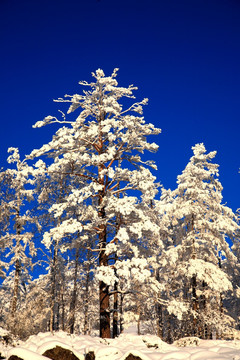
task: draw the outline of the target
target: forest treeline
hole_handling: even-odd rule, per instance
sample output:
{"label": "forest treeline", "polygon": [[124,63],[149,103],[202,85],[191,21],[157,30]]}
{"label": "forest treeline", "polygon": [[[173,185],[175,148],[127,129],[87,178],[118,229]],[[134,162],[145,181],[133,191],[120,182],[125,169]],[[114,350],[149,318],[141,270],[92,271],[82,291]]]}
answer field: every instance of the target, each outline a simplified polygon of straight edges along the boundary
{"label": "forest treeline", "polygon": [[119,87],[116,78],[118,68],[108,77],[99,68],[93,75],[93,82],[80,81],[80,85],[84,88],[82,94],[66,95],[58,100],[66,111],[60,111],[60,117],[48,116],[34,124],[36,128],[55,123],[60,124],[51,141],[22,159],[17,148],[9,148],[8,168],[0,170],[0,214],[1,258],[0,325],[22,338],[43,331],[63,330],[71,333],[94,334],[98,331],[102,338],[116,337],[130,322],[137,322],[139,333],[146,332],[156,334],[168,343],[184,336],[197,336],[204,338],[232,336],[239,326],[239,260],[239,226],[238,215],[225,205],[222,198],[222,186],[218,177],[218,165],[214,163],[216,151],[208,152],[202,142],[192,147],[193,154],[182,174],[178,176],[176,190],[165,189],[156,182],[156,164],[148,158],[148,152],[157,152],[157,143],[147,141],[162,132],[153,125],[144,121],[143,106],[147,104],[147,99],[135,103],[134,86]]}

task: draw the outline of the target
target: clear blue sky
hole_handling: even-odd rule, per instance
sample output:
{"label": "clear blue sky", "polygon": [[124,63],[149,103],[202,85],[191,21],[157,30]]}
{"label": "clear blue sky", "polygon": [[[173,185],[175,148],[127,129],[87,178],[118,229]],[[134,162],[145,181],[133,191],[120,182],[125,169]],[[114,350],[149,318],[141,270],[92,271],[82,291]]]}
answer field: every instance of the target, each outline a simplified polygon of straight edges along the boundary
{"label": "clear blue sky", "polygon": [[162,129],[162,134],[155,140],[159,145],[159,151],[155,156],[148,155],[158,163],[158,178],[166,188],[175,188],[176,178],[183,170],[192,154],[191,147],[196,143],[203,141],[208,151],[217,150],[216,162],[220,165],[220,179],[224,188],[224,201],[235,210],[240,206],[240,148],[239,144],[240,116],[240,0],[0,0],[0,38],[1,42],[0,71],[1,126],[0,139],[0,165],[5,165],[8,147],[18,147],[23,155],[49,141],[55,129],[50,126],[39,129],[32,129],[32,124],[50,114],[55,116],[60,104],[53,103],[52,99],[81,91],[78,80],[91,80],[91,72],[100,67],[109,75],[115,67],[120,68],[118,79],[120,85],[134,84],[140,88],[136,94],[138,99],[149,97],[149,104],[145,109],[146,121],[151,122]]}

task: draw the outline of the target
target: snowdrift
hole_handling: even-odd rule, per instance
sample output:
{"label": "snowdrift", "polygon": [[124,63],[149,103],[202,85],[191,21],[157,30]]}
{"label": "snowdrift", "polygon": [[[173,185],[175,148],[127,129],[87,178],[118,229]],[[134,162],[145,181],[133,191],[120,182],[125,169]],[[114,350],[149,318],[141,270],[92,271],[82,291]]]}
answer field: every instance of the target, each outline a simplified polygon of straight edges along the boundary
{"label": "snowdrift", "polygon": [[157,337],[150,335],[143,335],[139,336],[135,334],[127,333],[121,335],[115,339],[101,339],[97,337],[69,335],[63,332],[52,333],[40,333],[36,336],[32,336],[25,342],[19,342],[17,346],[12,348],[2,346],[1,351],[2,356],[10,360],[22,359],[25,360],[46,360],[50,358],[57,360],[67,359],[92,360],[182,360],[240,360],[240,340],[229,341],[219,340],[202,340],[195,338],[179,341],[172,345],[167,344]]}

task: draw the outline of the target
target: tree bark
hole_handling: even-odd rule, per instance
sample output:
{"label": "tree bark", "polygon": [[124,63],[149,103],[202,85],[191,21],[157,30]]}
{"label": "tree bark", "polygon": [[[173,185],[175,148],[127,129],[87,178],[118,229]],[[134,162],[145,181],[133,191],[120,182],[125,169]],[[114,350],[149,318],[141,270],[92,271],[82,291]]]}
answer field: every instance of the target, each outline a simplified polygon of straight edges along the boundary
{"label": "tree bark", "polygon": [[114,291],[113,308],[113,332],[112,337],[114,338],[118,336],[118,294],[117,292],[118,288],[117,283],[116,281],[114,284]]}
{"label": "tree bark", "polygon": [[51,268],[51,291],[50,310],[50,317],[49,328],[50,332],[53,332],[55,329],[55,309],[56,297],[56,274],[57,256],[56,244],[54,241],[53,246],[53,262]]}
{"label": "tree bark", "polygon": [[89,257],[88,255],[88,260],[86,278],[85,292],[84,301],[84,325],[83,334],[86,335],[89,333],[89,290],[90,274],[90,270]]}
{"label": "tree bark", "polygon": [[120,312],[120,335],[123,331],[123,298],[124,296],[121,290],[120,297],[120,304],[119,308]]}
{"label": "tree bark", "polygon": [[168,312],[167,319],[167,343],[171,344],[172,342],[172,332],[171,317],[172,317]]}
{"label": "tree bark", "polygon": [[157,336],[161,338],[162,340],[163,338],[163,328],[162,309],[162,305],[158,303],[156,303],[156,315],[157,325],[156,323],[157,327]]}
{"label": "tree bark", "polygon": [[11,307],[11,314],[14,319],[15,316],[17,307],[17,303],[19,288],[19,284],[20,278],[21,266],[20,261],[18,258],[15,263],[15,271],[14,282],[13,295]]}
{"label": "tree bark", "polygon": [[[156,300],[155,306],[156,316],[157,336],[163,339],[163,322],[162,309],[162,305],[157,301]],[[157,268],[155,275],[157,281],[160,282],[159,268],[158,270]],[[160,297],[160,292],[159,295]]]}
{"label": "tree bark", "polygon": [[87,252],[86,272],[85,294],[84,295],[84,325],[83,334],[85,335],[90,334],[89,313],[89,301],[90,295],[89,291],[90,285],[90,279],[91,261],[91,254],[89,250]]}
{"label": "tree bark", "polygon": [[[114,338],[118,336],[118,285],[117,281],[115,281],[114,286],[114,290],[113,309],[113,332],[112,337]],[[121,216],[119,213],[116,217],[116,235],[121,225]],[[114,258],[115,265],[118,259],[118,257],[116,253],[115,253]],[[118,167],[122,166],[121,165],[121,161],[119,159],[118,163]],[[114,273],[117,278],[117,272],[115,267],[114,269]],[[117,188],[119,191],[120,187],[120,182],[118,182]],[[118,192],[117,197],[119,200],[120,195]]]}
{"label": "tree bark", "polygon": [[70,334],[72,334],[74,333],[75,315],[76,308],[77,292],[77,283],[78,267],[79,253],[79,249],[77,249],[76,252],[75,264],[74,275],[74,280],[72,296],[70,305],[69,314],[69,330]]}
{"label": "tree bark", "polygon": [[65,328],[65,307],[64,292],[64,287],[62,284],[61,289],[61,306],[62,310],[61,317],[61,330],[63,330],[64,332]]}
{"label": "tree bark", "polygon": [[[197,288],[197,274],[193,275],[191,280],[192,290],[192,308],[196,315],[197,312],[199,307],[198,307]],[[192,250],[192,259],[196,259],[195,239],[194,236],[194,215],[192,215],[191,230],[193,235]],[[196,316],[194,316],[193,319],[193,335],[196,336],[198,335],[197,322]]]}
{"label": "tree bark", "polygon": [[[104,199],[106,188],[104,171],[105,169],[104,163],[100,163],[98,167],[98,184],[102,186],[102,188],[98,193],[98,204],[99,208],[98,215],[100,221],[99,232],[99,266],[108,266],[108,257],[106,253],[107,235],[107,225],[105,224],[106,216],[104,203]],[[99,286],[100,315],[100,337],[105,338],[111,338],[110,323],[110,314],[109,303],[110,299],[109,292],[109,286],[102,281],[100,281]],[[104,147],[104,140],[102,130],[102,123],[105,118],[105,113],[101,109],[103,104],[102,99],[102,94],[100,90],[101,95],[99,101],[99,110],[100,114],[98,120],[99,129],[98,132],[98,155],[103,154],[106,150]]]}
{"label": "tree bark", "polygon": [[[105,338],[111,338],[110,323],[110,315],[109,302],[110,298],[109,293],[109,286],[102,281],[100,281],[99,288],[100,310],[100,337]],[[100,249],[99,260],[99,266],[108,266],[108,257],[106,254],[106,226],[105,224],[100,224],[99,245]],[[104,207],[100,207],[99,216],[103,221],[106,217]],[[100,206],[104,196],[100,196]]]}
{"label": "tree bark", "polygon": [[[195,315],[198,309],[198,301],[196,293],[196,289],[197,285],[196,275],[194,275],[191,280],[192,282],[192,308],[195,313]],[[195,316],[194,315],[193,322],[193,327],[194,325],[193,332],[194,332],[193,335],[196,336],[198,335],[197,322],[197,320]]]}

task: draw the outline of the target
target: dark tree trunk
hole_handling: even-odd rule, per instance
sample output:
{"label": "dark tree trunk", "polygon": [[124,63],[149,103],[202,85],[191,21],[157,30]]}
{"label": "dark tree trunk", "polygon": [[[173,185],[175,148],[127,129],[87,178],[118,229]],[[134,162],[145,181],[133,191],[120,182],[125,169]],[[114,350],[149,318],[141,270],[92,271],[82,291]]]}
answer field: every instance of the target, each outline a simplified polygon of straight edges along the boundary
{"label": "dark tree trunk", "polygon": [[[195,274],[192,278],[192,308],[195,313],[197,312],[198,308],[198,301],[196,293],[197,283],[196,275]],[[191,335],[197,336],[198,334],[197,324],[197,320],[195,316],[193,319],[193,334]]]}
{"label": "dark tree trunk", "polygon": [[[114,286],[114,290],[113,309],[113,330],[112,337],[114,338],[118,336],[119,335],[118,330],[118,304],[118,283],[119,282],[115,281]],[[116,217],[116,235],[121,225],[121,214],[118,214]],[[114,258],[115,264],[117,263],[118,257],[116,253],[115,252]],[[119,190],[120,188],[120,184],[118,181],[117,189]],[[115,267],[114,272],[114,273],[117,278],[117,272]],[[119,168],[121,166],[121,162],[119,159],[118,164]],[[118,192],[117,197],[119,200],[120,195]]]}
{"label": "dark tree trunk", "polygon": [[[198,330],[197,326],[198,326],[197,322],[196,314],[199,308],[198,304],[197,291],[197,274],[193,275],[191,280],[192,290],[192,308],[195,313],[195,315],[193,318],[193,335],[196,336],[198,335]],[[194,215],[192,215],[192,217],[191,230],[193,234],[192,253],[192,259],[196,259],[195,239],[194,236]]]}
{"label": "dark tree trunk", "polygon": [[14,282],[13,295],[11,307],[11,314],[14,319],[15,317],[17,306],[18,295],[19,289],[20,276],[21,268],[20,260],[18,258],[15,263],[15,271]]}
{"label": "dark tree trunk", "polygon": [[167,341],[166,339],[167,343],[171,344],[173,342],[172,339],[172,328],[171,319],[172,317],[169,313],[167,316]]}
{"label": "dark tree trunk", "polygon": [[[99,287],[100,309],[100,337],[105,338],[111,338],[110,323],[109,294],[109,286],[102,281],[100,281]],[[106,225],[102,224],[100,227],[99,242],[100,249],[99,260],[99,266],[108,266],[108,257],[105,250],[107,241],[106,240]],[[99,212],[100,218],[105,219],[105,211],[103,206]],[[100,204],[102,201],[102,196],[100,199]]]}
{"label": "dark tree trunk", "polygon": [[65,308],[64,293],[64,288],[62,284],[61,291],[61,305],[62,309],[61,318],[61,328],[64,332],[65,328]]}
{"label": "dark tree trunk", "polygon": [[100,281],[100,287],[99,285],[100,293],[100,337],[105,338],[109,338],[111,337],[110,328],[110,323],[109,304],[109,289],[107,285],[102,281]]}
{"label": "dark tree trunk", "polygon": [[120,333],[124,332],[123,331],[123,294],[121,291],[120,298],[120,304],[119,308],[120,312]]}
{"label": "dark tree trunk", "polygon": [[49,328],[52,333],[55,329],[55,316],[56,298],[56,273],[57,259],[57,255],[56,242],[54,242],[53,245],[53,262],[51,268],[51,291],[50,310],[50,317]]}
{"label": "dark tree trunk", "polygon": [[89,332],[89,291],[90,273],[90,254],[88,250],[88,259],[86,271],[86,283],[85,287],[84,306],[84,329],[83,331],[84,335],[88,334]]}
{"label": "dark tree trunk", "polygon": [[60,321],[60,297],[59,295],[61,294],[58,294],[56,306],[56,315],[55,330],[58,331],[59,331]]}
{"label": "dark tree trunk", "polygon": [[139,287],[137,288],[136,297],[137,297],[135,301],[136,301],[136,308],[138,317],[137,320],[137,331],[138,335],[141,335],[141,327],[140,329],[141,321],[141,317],[142,315],[141,308],[143,305],[141,302],[140,298],[139,300],[140,293],[140,289]]}
{"label": "dark tree trunk", "polygon": [[163,338],[163,324],[162,309],[162,305],[158,303],[156,303],[156,310],[157,326],[157,336],[161,338],[162,340]]}
{"label": "dark tree trunk", "polygon": [[71,301],[70,305],[69,316],[69,331],[72,335],[74,333],[75,315],[76,308],[77,292],[77,282],[78,268],[79,250],[78,248],[76,251],[75,265],[74,274],[74,284]]}
{"label": "dark tree trunk", "polygon": [[117,337],[118,335],[118,292],[117,294],[118,287],[116,282],[115,281],[114,288],[114,300],[113,307],[113,338]]}
{"label": "dark tree trunk", "polygon": [[[99,229],[99,266],[108,266],[108,255],[106,254],[107,234],[106,216],[104,204],[104,198],[106,194],[106,185],[105,180],[108,181],[103,173],[105,169],[104,164],[100,164],[98,168],[98,183],[102,188],[98,193],[98,204],[99,208],[98,215],[100,221],[101,221]],[[110,323],[110,315],[109,302],[110,298],[109,293],[109,286],[102,281],[100,281],[99,286],[100,315],[100,337],[105,338],[111,338]],[[98,121],[99,125],[98,144],[98,155],[102,154],[106,151],[104,143],[104,139],[102,131],[102,127],[101,123],[105,118],[105,113],[100,111],[100,115]],[[99,105],[102,106],[102,98],[100,98]]]}
{"label": "dark tree trunk", "polygon": [[[155,304],[156,318],[156,323],[157,321],[156,327],[157,325],[157,336],[163,339],[163,322],[162,309],[162,305],[157,301]],[[155,274],[156,278],[156,279],[159,283],[160,281],[159,269],[157,269]],[[159,295],[160,297],[160,294]]]}
{"label": "dark tree trunk", "polygon": [[[220,299],[220,312],[222,315],[223,311],[223,300],[221,291],[219,295]],[[222,269],[222,264],[220,256],[218,259],[218,264],[220,269]]]}

